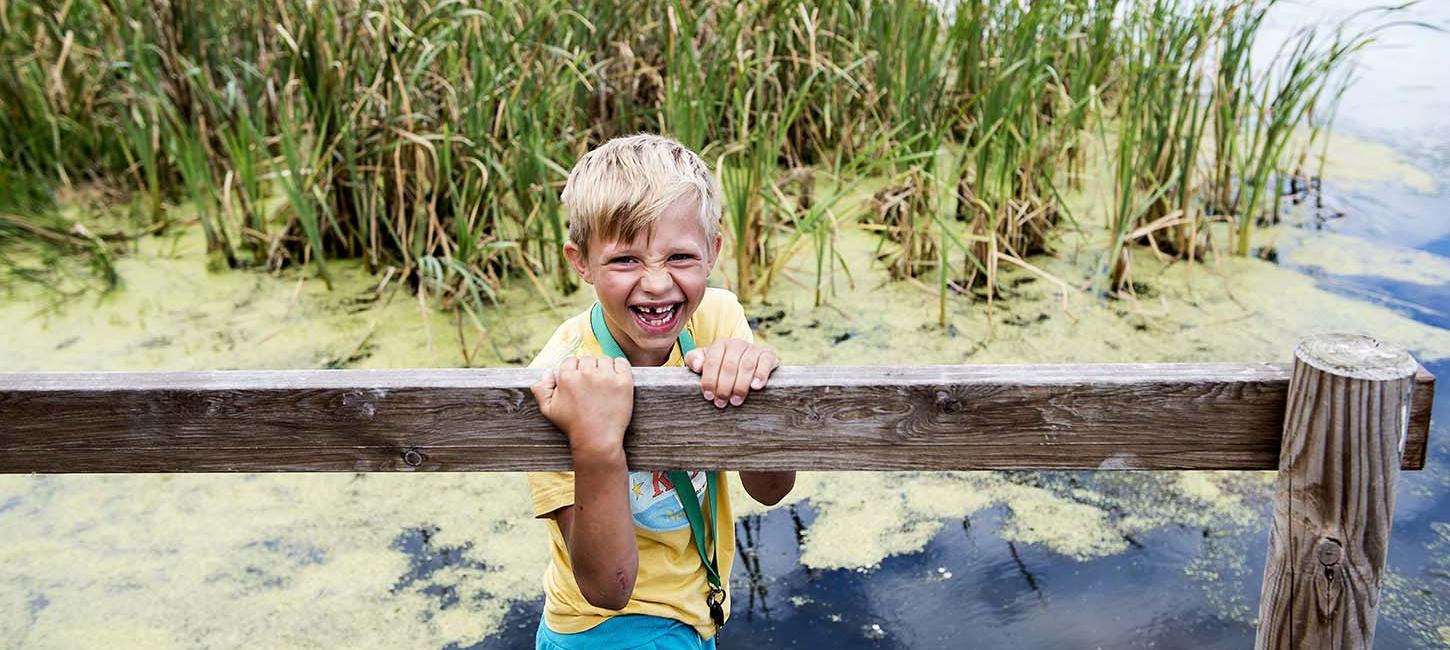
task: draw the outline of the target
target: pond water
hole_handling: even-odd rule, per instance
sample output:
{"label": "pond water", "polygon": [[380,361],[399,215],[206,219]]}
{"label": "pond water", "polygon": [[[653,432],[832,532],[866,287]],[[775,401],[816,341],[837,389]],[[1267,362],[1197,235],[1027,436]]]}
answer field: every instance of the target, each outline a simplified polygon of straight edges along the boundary
{"label": "pond water", "polygon": [[[0,476],[0,647],[530,647],[541,606],[539,581],[546,557],[542,525],[529,519],[521,475]],[[1243,648],[1252,644],[1273,476],[1265,473],[804,473],[788,502],[770,510],[748,506],[737,485],[739,567],[731,578],[736,605],[721,647],[937,648]],[[1134,303],[1103,303],[1018,276],[989,324],[979,303],[953,303],[950,329],[936,329],[934,297],[911,286],[887,283],[867,265],[870,242],[858,232],[842,234],[855,285],[838,276],[832,306],[813,309],[808,292],[783,282],[768,303],[750,307],[762,334],[792,364],[1244,360],[1288,360],[1295,339],[1314,330],[1362,330],[1407,346],[1439,377],[1450,378],[1450,146],[1450,39],[1427,29],[1400,29],[1361,57],[1360,81],[1345,98],[1324,192],[1328,208],[1261,236],[1280,251],[1278,264],[1246,259],[1188,268],[1139,257],[1134,266],[1149,289]],[[197,233],[147,241],[118,265],[126,286],[110,296],[52,311],[24,293],[0,299],[0,346],[8,370],[463,365],[455,323],[342,263],[337,291],[299,275],[205,274]],[[1382,649],[1450,646],[1450,389],[1441,381],[1426,471],[1402,474],[1377,640]],[[524,364],[554,324],[591,300],[585,293],[545,301],[517,286],[468,360],[477,365]],[[1269,28],[1281,32],[1347,12],[1353,2],[1283,5]],[[1044,267],[1070,282],[1086,278],[1092,264],[1069,236]],[[1409,10],[1415,19],[1450,28],[1450,7],[1423,3]]]}

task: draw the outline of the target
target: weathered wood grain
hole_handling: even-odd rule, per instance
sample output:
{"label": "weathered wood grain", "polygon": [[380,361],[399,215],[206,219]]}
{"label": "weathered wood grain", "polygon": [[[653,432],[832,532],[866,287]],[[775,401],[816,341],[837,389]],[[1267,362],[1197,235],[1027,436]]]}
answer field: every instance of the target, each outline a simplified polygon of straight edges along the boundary
{"label": "weathered wood grain", "polygon": [[1366,649],[1373,645],[1378,602],[1392,524],[1403,437],[1410,423],[1410,405],[1418,366],[1407,353],[1360,335],[1328,335],[1306,339],[1297,349],[1284,426],[1284,438],[1274,500],[1274,516],[1261,593],[1256,649]]}
{"label": "weathered wood grain", "polygon": [[1425,467],[1435,385],[1435,376],[1420,365],[1414,378],[1414,393],[1410,402],[1409,427],[1407,431],[1402,460],[1402,470],[1421,470]]}
{"label": "weathered wood grain", "polygon": [[[1220,363],[881,367],[788,367],[778,370],[767,389],[751,396],[745,407],[718,410],[699,397],[698,378],[682,369],[636,368],[636,410],[626,449],[632,467],[752,470],[1185,469],[1275,469],[1290,375],[1288,365]],[[0,473],[284,471],[500,471],[566,469],[571,465],[564,437],[540,416],[528,389],[539,371],[519,369],[0,374]],[[1429,391],[1416,391],[1411,428],[1405,447],[1405,467],[1422,465],[1428,425]]]}

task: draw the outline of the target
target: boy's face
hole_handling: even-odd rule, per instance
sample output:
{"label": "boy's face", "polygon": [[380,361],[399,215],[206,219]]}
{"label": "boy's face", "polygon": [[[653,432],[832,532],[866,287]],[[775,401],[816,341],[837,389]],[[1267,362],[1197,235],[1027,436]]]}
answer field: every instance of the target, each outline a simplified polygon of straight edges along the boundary
{"label": "boy's face", "polygon": [[631,363],[638,365],[659,365],[664,363],[689,317],[699,305],[721,246],[720,235],[708,239],[695,201],[681,200],[667,208],[651,228],[631,241],[603,241],[596,235],[590,240],[587,257],[571,242],[565,245],[566,257],[584,280],[594,286],[611,332]]}

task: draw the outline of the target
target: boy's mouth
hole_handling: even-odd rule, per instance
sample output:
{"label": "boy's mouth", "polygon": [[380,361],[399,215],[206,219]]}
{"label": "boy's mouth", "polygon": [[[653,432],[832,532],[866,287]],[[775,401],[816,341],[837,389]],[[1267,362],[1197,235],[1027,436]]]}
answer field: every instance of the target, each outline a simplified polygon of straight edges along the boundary
{"label": "boy's mouth", "polygon": [[682,307],[683,303],[668,303],[655,305],[631,305],[629,308],[634,317],[636,322],[644,331],[654,334],[660,334],[668,332],[674,328]]}

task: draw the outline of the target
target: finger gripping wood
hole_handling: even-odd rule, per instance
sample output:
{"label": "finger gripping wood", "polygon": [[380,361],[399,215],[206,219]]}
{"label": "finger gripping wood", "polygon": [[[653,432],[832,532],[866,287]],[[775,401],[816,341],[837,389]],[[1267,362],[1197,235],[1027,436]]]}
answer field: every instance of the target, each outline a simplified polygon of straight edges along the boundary
{"label": "finger gripping wood", "polygon": [[1384,572],[1405,432],[1409,425],[1409,408],[1417,365],[1406,351],[1361,335],[1335,334],[1309,338],[1299,344],[1290,381],[1274,503],[1274,518],[1262,588],[1256,648],[1332,649],[1372,647],[1382,577]]}

